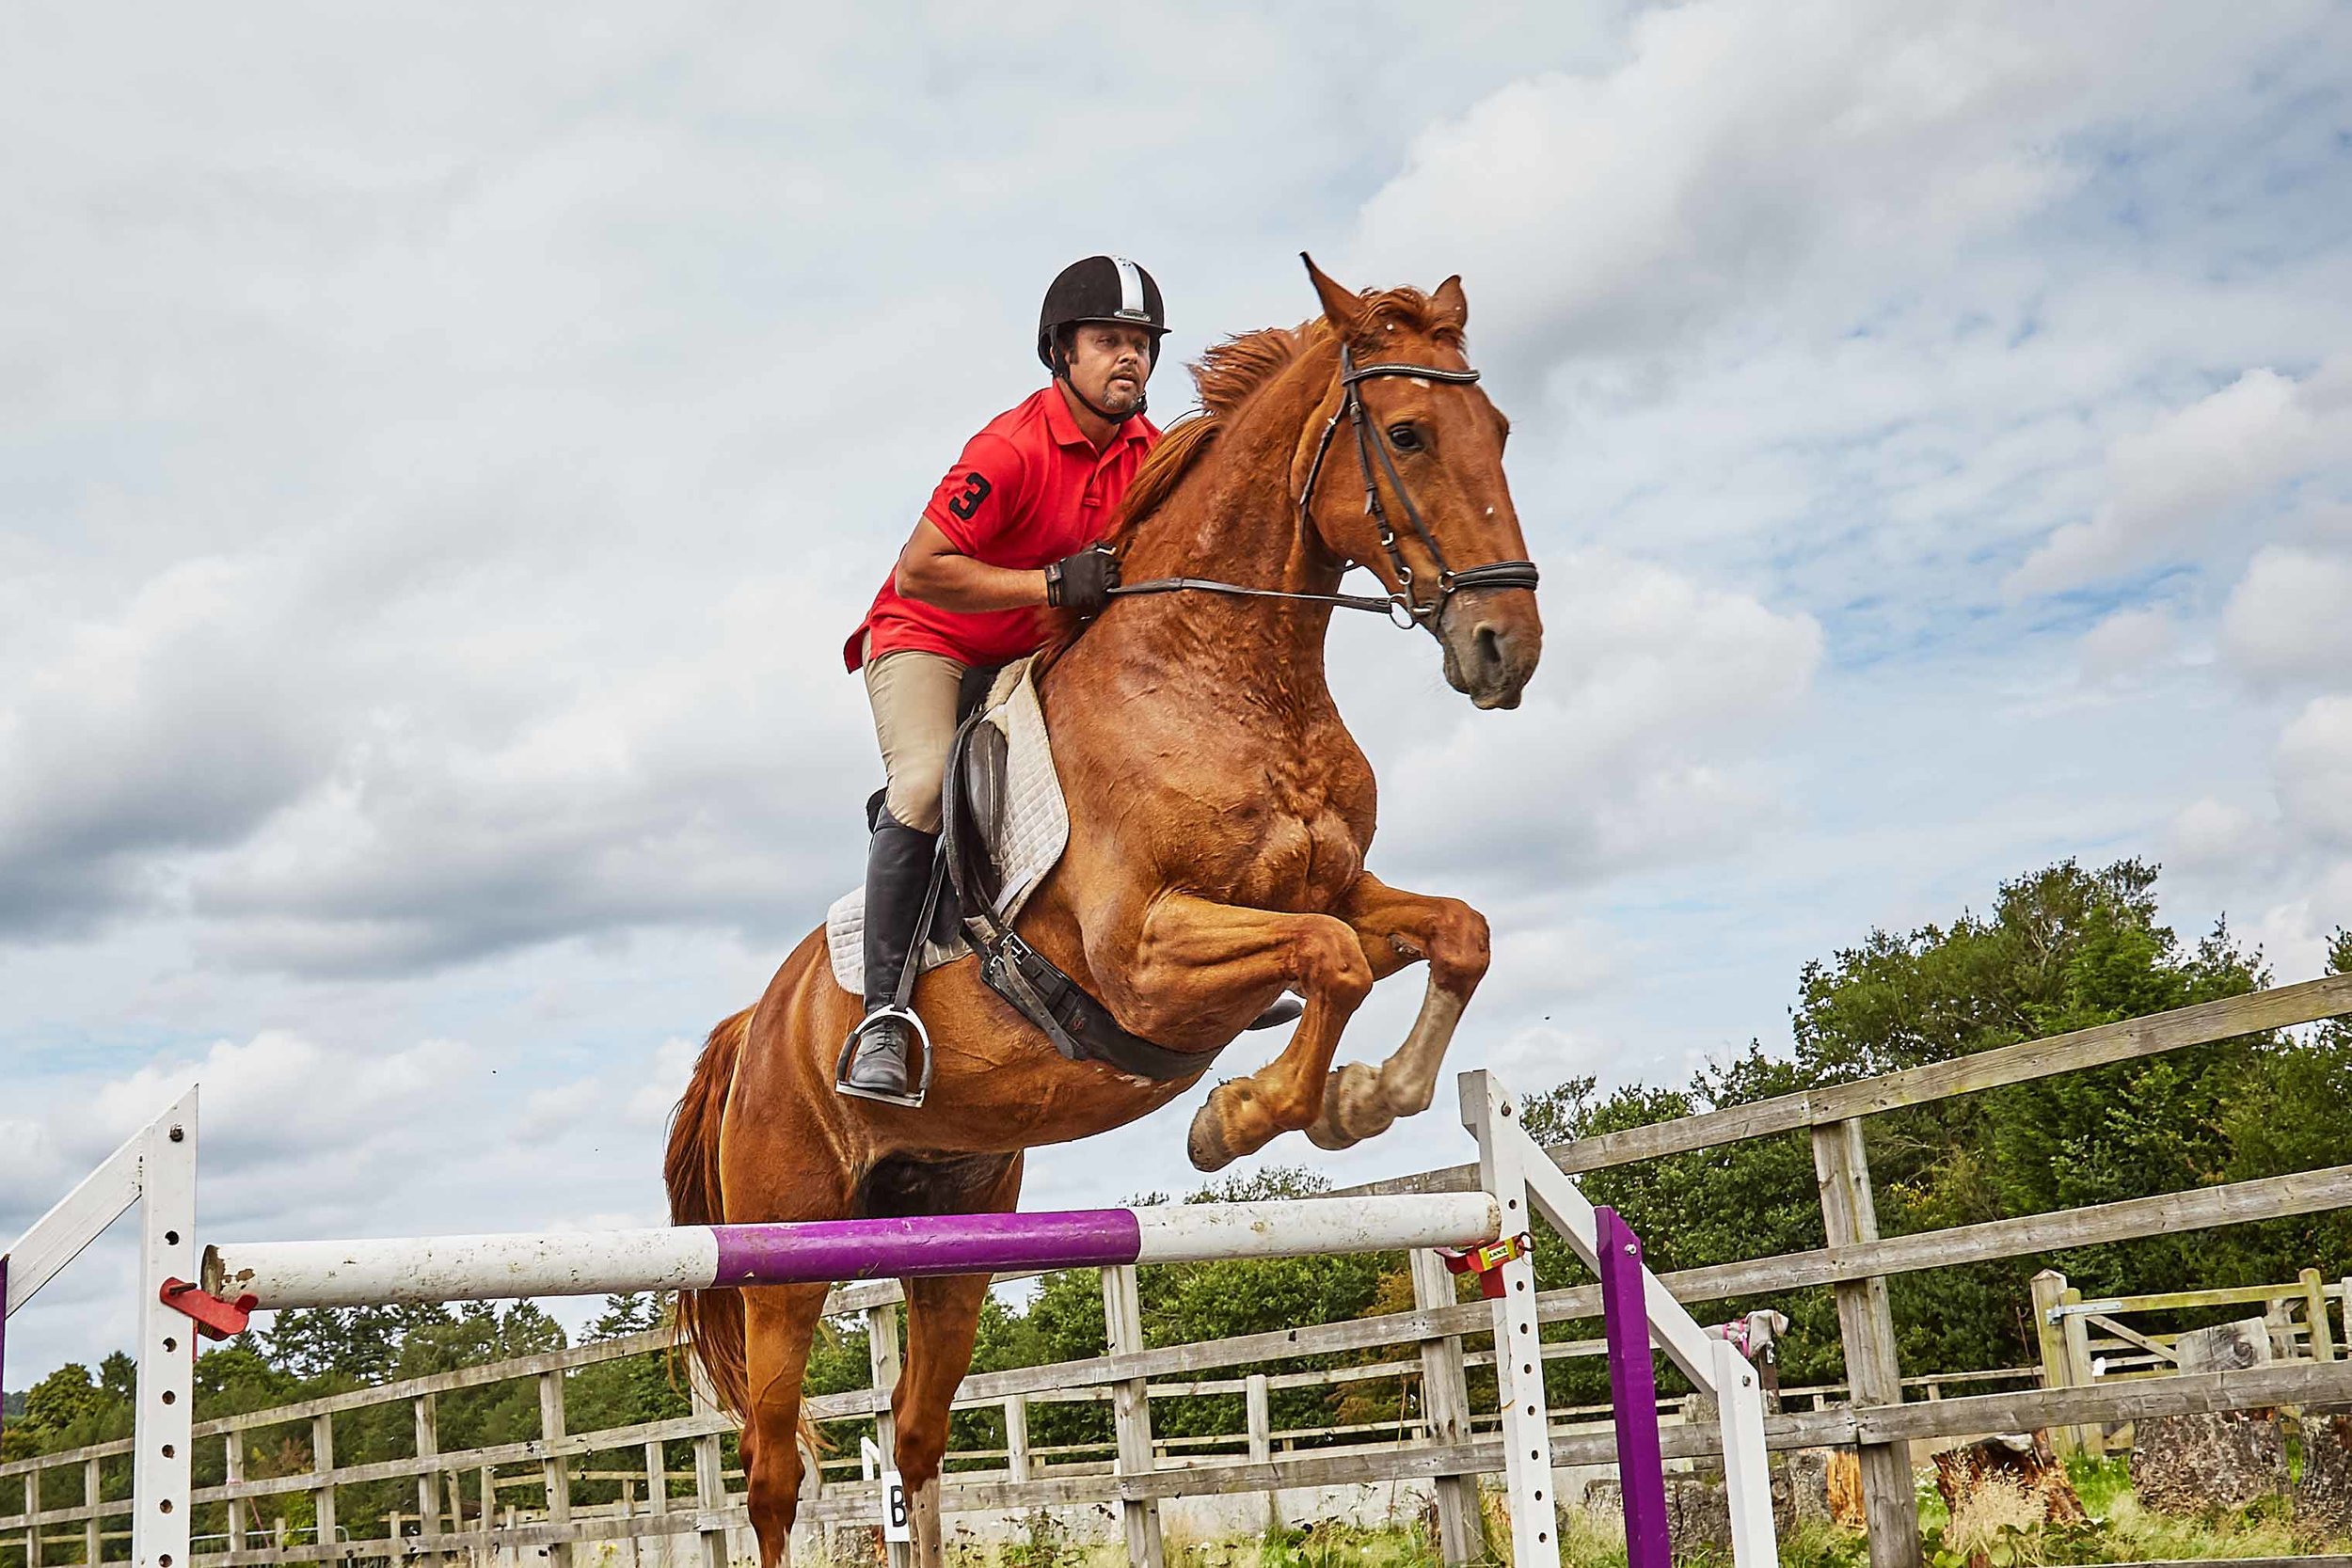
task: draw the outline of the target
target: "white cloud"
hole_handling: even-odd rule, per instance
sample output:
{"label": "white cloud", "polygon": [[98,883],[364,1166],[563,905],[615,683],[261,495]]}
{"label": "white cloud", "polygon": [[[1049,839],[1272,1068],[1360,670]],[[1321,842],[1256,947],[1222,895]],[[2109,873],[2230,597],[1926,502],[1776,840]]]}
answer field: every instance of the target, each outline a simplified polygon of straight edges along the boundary
{"label": "white cloud", "polygon": [[1391,765],[1383,815],[1410,827],[1383,836],[1384,851],[1419,869],[1492,855],[1498,824],[1511,824],[1508,880],[1562,879],[1580,883],[1631,867],[1728,852],[1781,808],[1767,779],[1750,765],[1756,744],[1804,696],[1822,656],[1822,630],[1809,616],[1776,613],[1746,595],[1706,587],[1667,568],[1589,550],[1546,563],[1544,662],[1518,715],[1458,715]]}
{"label": "white cloud", "polygon": [[2111,684],[2138,675],[2172,654],[2179,634],[2174,617],[2163,609],[2136,609],[2118,611],[2106,618],[2083,637],[2079,650],[2084,680],[2094,685]]}
{"label": "white cloud", "polygon": [[[1356,238],[1360,265],[1431,278],[1460,269],[1478,279],[1478,313],[1518,354],[1595,356],[1668,341],[1756,310],[1822,312],[1847,326],[1898,282],[1916,283],[1979,261],[1973,247],[2081,186],[2093,170],[2069,155],[2068,137],[2103,119],[2199,96],[2236,60],[2264,57],[2276,35],[2214,29],[2194,11],[2108,3],[2067,8],[1981,3],[1933,8],[1764,0],[1717,0],[1635,12],[1624,57],[1604,72],[1531,72],[1418,135],[1403,170],[1363,209]],[[2273,17],[2288,26],[2325,13],[2298,6]],[[2116,52],[2118,29],[2131,30],[2136,48]]]}
{"label": "white cloud", "polygon": [[2313,698],[2281,732],[2275,758],[2280,800],[2290,819],[2314,837],[2343,849],[2352,849],[2352,694]]}
{"label": "white cloud", "polygon": [[1958,8],[1928,15],[1883,7],[1720,3],[1645,10],[1634,18],[1627,61],[1604,75],[1542,74],[1517,81],[1417,137],[1406,168],[1363,211],[1357,250],[1375,270],[1437,275],[1467,264],[1476,269],[1481,315],[1527,347],[1602,352],[1702,326],[1760,293],[1780,297],[1802,274],[1849,275],[1862,259],[1944,254],[1986,227],[2004,225],[2046,201],[2073,179],[2033,135],[2078,80],[2084,62],[2072,26],[2027,35],[1997,8]]}
{"label": "white cloud", "polygon": [[539,1146],[574,1132],[608,1101],[605,1085],[592,1077],[532,1091],[525,1101],[521,1115],[514,1123],[513,1136],[523,1144]]}
{"label": "white cloud", "polygon": [[2144,432],[2114,441],[2108,454],[2109,498],[2090,520],[2061,527],[2013,573],[2007,586],[2018,594],[2050,593],[2090,583],[2137,566],[2176,559],[2236,518],[2241,509],[2319,469],[2341,467],[2352,453],[2352,357],[2335,359],[2301,382],[2268,369],[2249,370],[2231,385],[2158,420]]}
{"label": "white cloud", "polygon": [[2242,859],[2261,844],[2264,831],[2252,814],[2241,807],[2209,798],[2186,805],[2174,817],[2168,832],[2165,860],[2168,866],[2188,869],[2227,866]]}
{"label": "white cloud", "polygon": [[468,1048],[453,1041],[427,1040],[387,1056],[326,1048],[310,1037],[285,1031],[266,1031],[246,1041],[216,1040],[200,1059],[157,1061],[103,1085],[87,1102],[85,1136],[93,1148],[112,1148],[191,1084],[202,1085],[201,1116],[206,1127],[220,1129],[241,1158],[327,1149],[348,1156],[354,1135],[429,1106],[434,1090],[472,1057]]}
{"label": "white cloud", "polygon": [[643,1125],[663,1125],[683,1094],[704,1043],[700,1040],[678,1037],[664,1040],[657,1050],[650,1067],[629,1093],[624,1114],[628,1121]]}
{"label": "white cloud", "polygon": [[2228,599],[2221,621],[2222,651],[2235,668],[2259,680],[2307,678],[2340,682],[2352,677],[2352,556],[2274,545],[2258,552]]}
{"label": "white cloud", "polygon": [[17,608],[50,632],[42,656],[0,695],[0,929],[52,935],[79,930],[124,902],[153,903],[170,895],[173,854],[237,841],[323,773],[332,753],[327,736],[304,722],[330,685],[321,659],[285,659],[269,634],[285,593],[282,576],[263,564],[199,557],[166,568],[102,617],[60,620],[20,583]]}

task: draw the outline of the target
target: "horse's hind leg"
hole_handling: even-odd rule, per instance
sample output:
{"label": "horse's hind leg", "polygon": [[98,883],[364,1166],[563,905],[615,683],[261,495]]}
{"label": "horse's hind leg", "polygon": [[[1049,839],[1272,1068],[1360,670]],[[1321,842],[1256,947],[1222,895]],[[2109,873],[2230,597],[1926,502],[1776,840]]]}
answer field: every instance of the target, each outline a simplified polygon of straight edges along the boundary
{"label": "horse's hind leg", "polygon": [[828,1287],[815,1284],[745,1289],[746,1360],[751,1403],[744,1415],[743,1450],[747,1475],[747,1504],[759,1545],[761,1568],[779,1568],[789,1563],[789,1536],[796,1515],[803,1467],[800,1445],[803,1378]]}
{"label": "horse's hind leg", "polygon": [[1319,1117],[1307,1132],[1311,1141],[1326,1148],[1343,1148],[1384,1132],[1396,1118],[1417,1114],[1430,1104],[1442,1059],[1463,1011],[1487,968],[1490,955],[1487,923],[1475,910],[1457,900],[1393,890],[1367,874],[1360,878],[1336,913],[1355,929],[1376,976],[1384,977],[1420,958],[1429,961],[1430,974],[1422,1008],[1404,1044],[1378,1068],[1352,1062],[1331,1073]]}
{"label": "horse's hind leg", "polygon": [[[940,1513],[939,1477],[948,1437],[952,1398],[969,1369],[979,1317],[990,1282],[987,1275],[921,1276],[904,1281],[908,1304],[908,1338],[904,1365],[892,1401],[897,1431],[894,1459],[907,1492],[914,1535],[913,1559],[918,1568],[939,1568],[945,1560]],[[1011,1210],[1018,1201],[1023,1164],[1016,1157],[987,1185],[926,1195],[940,1200],[930,1212],[1003,1212]]]}

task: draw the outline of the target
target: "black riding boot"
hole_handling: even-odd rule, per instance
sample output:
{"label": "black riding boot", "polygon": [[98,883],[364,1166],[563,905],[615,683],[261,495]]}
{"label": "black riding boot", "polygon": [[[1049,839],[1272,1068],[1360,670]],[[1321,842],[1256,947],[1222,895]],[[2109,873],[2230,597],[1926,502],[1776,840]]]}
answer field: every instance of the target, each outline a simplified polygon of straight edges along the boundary
{"label": "black riding boot", "polygon": [[864,910],[864,1002],[867,1013],[851,1036],[837,1086],[846,1094],[902,1102],[913,1100],[922,1043],[916,1026],[894,1006],[903,970],[924,937],[917,929],[933,866],[938,834],[922,832],[899,823],[884,810],[878,813],[869,847]]}

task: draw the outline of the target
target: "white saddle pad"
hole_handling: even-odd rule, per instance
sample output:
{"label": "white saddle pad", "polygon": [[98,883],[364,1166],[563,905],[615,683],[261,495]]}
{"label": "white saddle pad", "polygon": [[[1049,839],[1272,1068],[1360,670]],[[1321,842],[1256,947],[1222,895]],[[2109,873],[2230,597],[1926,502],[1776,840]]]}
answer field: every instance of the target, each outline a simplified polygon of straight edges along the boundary
{"label": "white saddle pad", "polygon": [[[1009,923],[1064,852],[1069,838],[1069,818],[1051,753],[1041,709],[1030,676],[1033,660],[1024,659],[1002,670],[991,690],[981,721],[998,727],[1007,739],[1006,787],[996,821],[980,823],[983,839],[1002,870],[1002,890],[995,911]],[[831,968],[838,984],[852,994],[863,994],[863,885],[850,890],[832,906],[825,920]],[[950,946],[927,941],[919,962],[924,972],[961,957],[969,949],[960,941]]]}

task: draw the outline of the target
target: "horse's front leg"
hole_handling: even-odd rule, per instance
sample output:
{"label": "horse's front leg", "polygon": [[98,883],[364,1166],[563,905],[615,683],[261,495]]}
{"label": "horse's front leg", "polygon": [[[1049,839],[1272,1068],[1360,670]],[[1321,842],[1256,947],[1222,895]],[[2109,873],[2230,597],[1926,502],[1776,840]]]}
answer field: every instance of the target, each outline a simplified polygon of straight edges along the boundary
{"label": "horse's front leg", "polygon": [[1378,1068],[1353,1062],[1331,1073],[1318,1117],[1308,1130],[1310,1140],[1326,1148],[1343,1148],[1382,1132],[1398,1117],[1418,1114],[1430,1104],[1442,1059],[1464,1009],[1490,964],[1489,930],[1484,917],[1462,901],[1391,889],[1368,874],[1359,879],[1334,913],[1352,927],[1375,976],[1383,978],[1418,959],[1427,959],[1430,974],[1422,1008],[1404,1044]]}
{"label": "horse's front leg", "polygon": [[1371,989],[1375,974],[1353,928],[1328,915],[1281,912],[1218,904],[1192,895],[1169,893],[1152,901],[1125,965],[1096,964],[1096,973],[1117,977],[1105,990],[1123,1023],[1148,1037],[1172,1037],[1205,1014],[1250,1012],[1289,989],[1304,997],[1305,1009],[1283,1053],[1255,1074],[1219,1085],[1196,1115],[1188,1137],[1188,1154],[1198,1169],[1212,1171],[1261,1148],[1279,1132],[1308,1128],[1322,1111],[1325,1082],[1340,1034]]}

